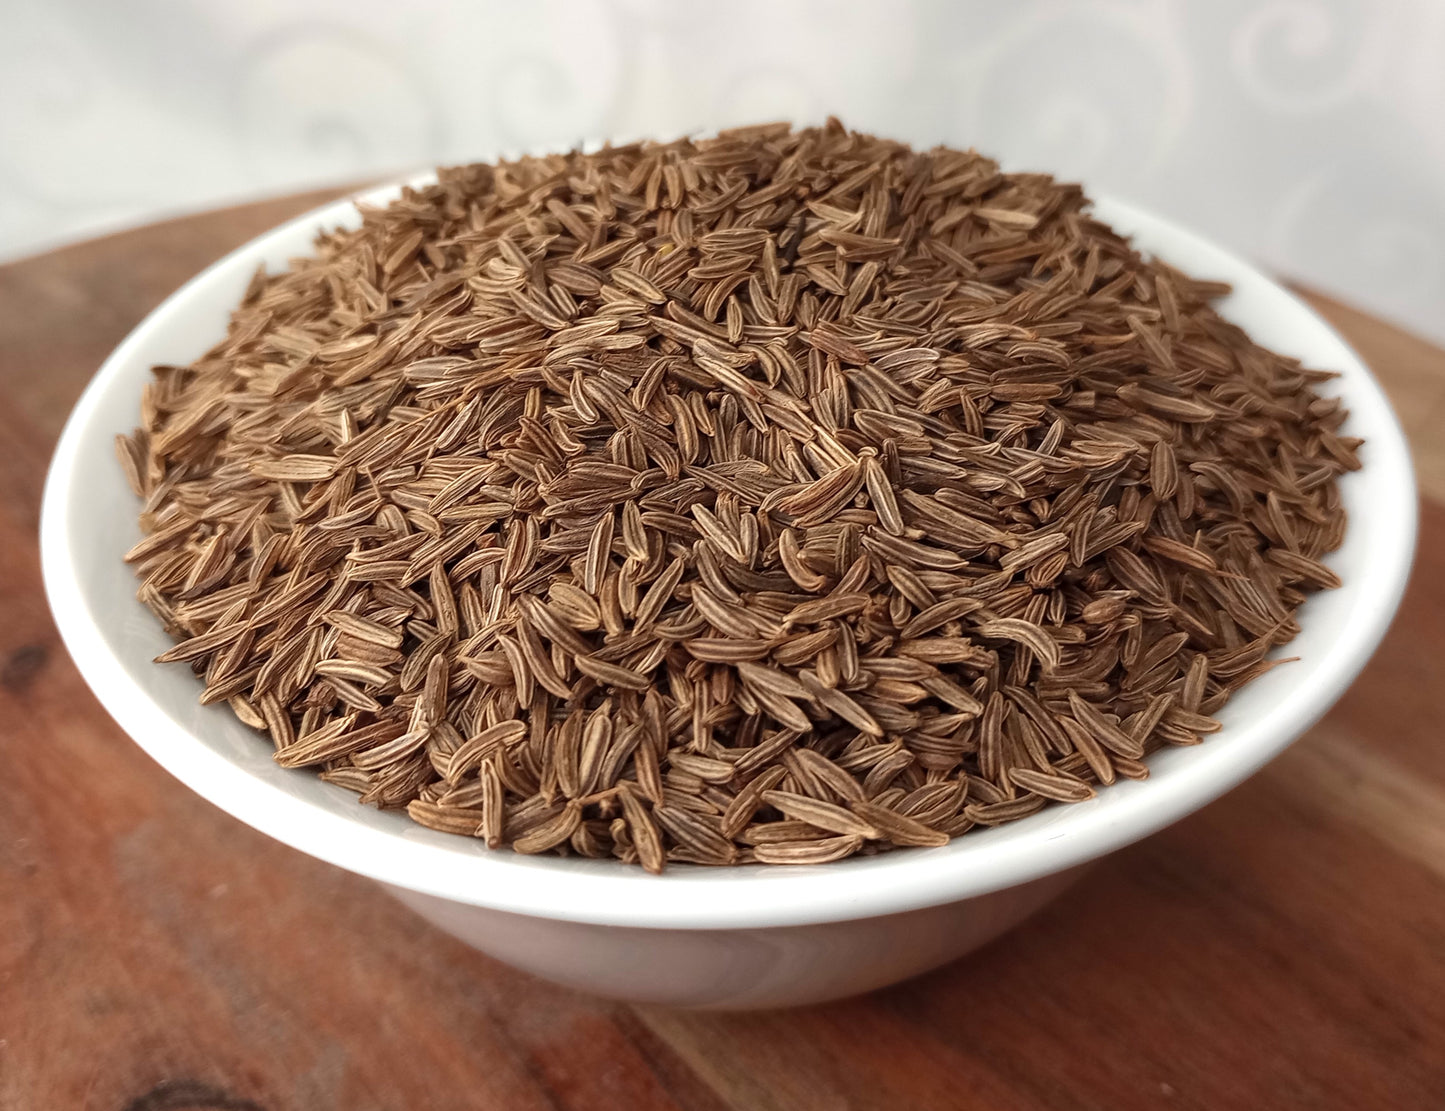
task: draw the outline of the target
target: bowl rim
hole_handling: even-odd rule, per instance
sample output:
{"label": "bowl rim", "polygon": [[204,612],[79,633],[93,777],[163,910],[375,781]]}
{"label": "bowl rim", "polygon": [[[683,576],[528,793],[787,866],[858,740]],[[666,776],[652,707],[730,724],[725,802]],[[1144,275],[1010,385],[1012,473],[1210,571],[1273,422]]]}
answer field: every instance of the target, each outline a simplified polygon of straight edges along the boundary
{"label": "bowl rim", "polygon": [[[1351,411],[1351,425],[1369,429],[1366,474],[1372,483],[1369,521],[1352,520],[1352,530],[1368,525],[1372,572],[1339,588],[1351,595],[1350,624],[1304,681],[1292,685],[1248,730],[1255,738],[1248,746],[1207,740],[1186,775],[1113,786],[1089,803],[1051,809],[1056,819],[1029,828],[1029,818],[1009,825],[1006,838],[974,833],[936,849],[910,849],[804,868],[752,865],[723,868],[674,866],[658,877],[618,862],[523,856],[446,834],[377,829],[299,798],[214,751],[159,707],[113,652],[84,596],[66,511],[82,477],[76,457],[109,390],[143,342],[185,312],[191,294],[242,266],[249,272],[269,242],[354,219],[356,204],[383,204],[406,186],[426,184],[436,176],[427,172],[327,203],[260,235],[198,273],[146,317],[103,363],[75,405],[57,444],[45,485],[40,528],[44,586],[63,641],[89,687],[124,731],[176,778],[241,821],[312,856],[387,884],[493,910],[562,920],[633,928],[732,929],[806,925],[899,913],[981,896],[1077,866],[1145,837],[1203,806],[1254,773],[1321,717],[1350,684],[1378,645],[1401,601],[1413,556],[1417,516],[1414,476],[1403,431],[1381,388],[1357,354],[1307,305],[1242,259],[1170,221],[1113,198],[1092,195],[1094,214],[1129,235],[1165,240],[1235,285],[1236,293],[1298,318],[1301,326],[1334,339],[1339,388]],[[1172,249],[1143,248],[1168,259]]]}

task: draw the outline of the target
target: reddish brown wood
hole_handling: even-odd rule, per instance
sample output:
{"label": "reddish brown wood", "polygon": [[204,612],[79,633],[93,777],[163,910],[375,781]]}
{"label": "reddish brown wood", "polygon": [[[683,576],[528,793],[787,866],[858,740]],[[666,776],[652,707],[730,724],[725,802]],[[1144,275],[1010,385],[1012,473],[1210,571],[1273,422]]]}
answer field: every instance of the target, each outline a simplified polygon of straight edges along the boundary
{"label": "reddish brown wood", "polygon": [[[107,350],[174,286],[229,248],[325,197],[312,195],[174,221],[0,267],[0,835],[0,1109],[303,1111],[446,1107],[619,1109],[1044,1108],[1432,1108],[1445,1105],[1445,768],[1435,704],[1445,653],[1445,508],[1426,504],[1419,568],[1399,622],[1363,678],[1317,730],[1253,781],[1173,828],[1104,862],[1038,918],[985,950],[933,976],[856,1001],[771,1015],[696,1015],[603,1004],[532,980],[484,958],[422,923],[370,884],[264,839],[180,787],[125,738],[90,697],[59,645],[40,593],[35,533],[43,468],[66,411]],[[1321,299],[1415,418],[1445,392],[1445,352]],[[1445,449],[1423,451],[1422,472],[1445,474]]]}

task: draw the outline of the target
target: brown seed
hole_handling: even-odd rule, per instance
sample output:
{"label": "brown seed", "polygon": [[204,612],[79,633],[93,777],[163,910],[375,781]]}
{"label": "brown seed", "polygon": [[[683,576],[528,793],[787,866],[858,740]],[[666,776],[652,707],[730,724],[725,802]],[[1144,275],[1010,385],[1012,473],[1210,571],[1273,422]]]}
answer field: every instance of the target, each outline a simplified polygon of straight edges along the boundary
{"label": "brown seed", "polygon": [[475,836],[480,832],[484,817],[482,810],[445,806],[415,798],[407,804],[407,814],[420,824],[439,831],[467,836]]}
{"label": "brown seed", "polygon": [[827,864],[854,854],[863,846],[864,838],[857,836],[839,836],[805,841],[795,841],[757,845],[752,852],[759,863],[797,865]]}
{"label": "brown seed", "polygon": [[338,460],[329,457],[297,454],[275,459],[258,459],[250,465],[251,473],[259,478],[290,482],[315,482],[330,478],[338,466]]}
{"label": "brown seed", "polygon": [[976,629],[978,635],[987,638],[999,638],[1013,641],[1024,646],[1034,653],[1046,671],[1052,671],[1059,666],[1061,657],[1057,642],[1040,626],[1025,620],[1010,618],[999,618],[979,624]]}
{"label": "brown seed", "polygon": [[323,615],[323,620],[343,634],[361,640],[391,648],[400,647],[404,640],[404,634],[401,630],[342,611],[335,611]]}
{"label": "brown seed", "polygon": [[1163,536],[1152,536],[1143,538],[1142,545],[1149,552],[1162,558],[1199,571],[1212,572],[1218,569],[1217,563],[1209,553]]}
{"label": "brown seed", "polygon": [[494,751],[516,742],[525,735],[526,727],[521,721],[507,720],[487,728],[467,740],[451,754],[447,764],[446,780],[454,783],[473,765],[480,765],[484,759]]}
{"label": "brown seed", "polygon": [[762,793],[763,802],[784,814],[788,818],[809,823],[819,829],[850,836],[876,838],[880,836],[878,830],[862,818],[837,805],[790,792],[778,790],[769,790]]}
{"label": "brown seed", "polygon": [[1095,739],[1112,752],[1135,759],[1143,755],[1142,744],[1122,731],[1118,726],[1111,723],[1091,704],[1082,699],[1072,688],[1068,693],[1068,702],[1074,719],[1092,734]]}
{"label": "brown seed", "polygon": [[857,815],[874,828],[885,838],[899,845],[928,846],[939,846],[949,843],[948,835],[917,820],[875,803],[864,801],[854,801],[849,805]]}
{"label": "brown seed", "polygon": [[665,855],[661,836],[655,824],[640,800],[628,786],[624,785],[619,794],[634,846],[637,852],[639,861],[645,870],[659,875],[664,869]]}
{"label": "brown seed", "polygon": [[864,463],[864,476],[869,495],[880,523],[887,531],[897,536],[903,535],[906,527],[902,517],[891,485],[881,465],[876,458],[868,458]]}
{"label": "brown seed", "polygon": [[798,587],[808,593],[817,593],[825,587],[827,582],[826,578],[810,569],[802,560],[796,532],[793,528],[785,528],[780,535],[778,543],[779,558],[785,571]]}
{"label": "brown seed", "polygon": [[574,800],[568,802],[555,816],[524,834],[513,839],[512,846],[515,851],[525,854],[541,853],[556,847],[571,838],[581,824],[583,809],[582,804]]}
{"label": "brown seed", "polygon": [[574,657],[574,663],[578,670],[601,683],[609,686],[637,690],[645,690],[650,688],[652,681],[648,675],[632,669],[609,663],[594,656],[585,654]]}
{"label": "brown seed", "polygon": [[836,593],[821,599],[800,604],[792,609],[784,618],[785,627],[797,624],[815,624],[829,619],[851,615],[859,612],[867,606],[870,600],[868,595],[855,592]]}
{"label": "brown seed", "polygon": [[1011,768],[1008,773],[1010,780],[1023,789],[1056,801],[1067,802],[1083,801],[1094,796],[1095,792],[1088,784],[1074,777],[1061,774],[1048,774],[1033,769]]}
{"label": "brown seed", "polygon": [[783,779],[787,769],[780,766],[774,766],[765,770],[745,786],[734,796],[723,816],[721,833],[727,838],[736,839],[763,804],[762,797],[763,793],[772,789]]}

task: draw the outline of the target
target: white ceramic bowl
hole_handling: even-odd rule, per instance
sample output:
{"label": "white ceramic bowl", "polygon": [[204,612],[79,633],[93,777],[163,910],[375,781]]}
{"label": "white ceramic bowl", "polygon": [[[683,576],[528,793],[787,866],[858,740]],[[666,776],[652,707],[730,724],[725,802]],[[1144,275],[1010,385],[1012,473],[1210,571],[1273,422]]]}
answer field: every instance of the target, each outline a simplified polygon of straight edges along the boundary
{"label": "white ceramic bowl", "polygon": [[[545,977],[604,995],[690,1006],[744,1007],[789,1005],[847,995],[895,982],[955,958],[1017,923],[1063,888],[1079,866],[1154,832],[1218,797],[1274,757],[1327,710],[1370,657],[1398,605],[1411,562],[1416,518],[1415,489],[1403,434],[1377,383],[1347,345],[1305,305],[1242,261],[1159,218],[1101,199],[1095,211],[1142,247],[1194,275],[1230,281],[1235,289],[1222,311],[1266,345],[1341,374],[1326,390],[1343,396],[1351,412],[1347,433],[1364,437],[1363,469],[1341,480],[1351,524],[1344,546],[1329,559],[1345,586],[1310,598],[1300,616],[1303,632],[1287,649],[1302,658],[1247,686],[1221,713],[1224,729],[1199,746],[1159,752],[1147,782],[1119,782],[1084,804],[1051,807],[1018,823],[972,832],[945,847],[902,851],[815,867],[672,868],[660,878],[612,861],[526,857],[416,826],[403,813],[374,811],[307,770],[282,770],[271,761],[271,746],[222,706],[200,707],[197,682],[187,668],[150,662],[170,644],[151,614],[135,600],[135,580],[120,556],[139,537],[135,502],[113,457],[112,438],[136,423],[141,390],[153,363],[188,363],[221,337],[229,314],[259,262],[275,268],[310,250],[317,229],[357,222],[351,202],[337,203],[296,219],[241,248],[191,280],[138,326],[107,360],[78,403],[59,442],[45,490],[42,530],[44,580],[59,629],[85,680],[123,729],[179,780],[244,822],[308,854],[378,880],[423,916],[489,954]],[[365,196],[381,203],[397,193],[394,186]]]}

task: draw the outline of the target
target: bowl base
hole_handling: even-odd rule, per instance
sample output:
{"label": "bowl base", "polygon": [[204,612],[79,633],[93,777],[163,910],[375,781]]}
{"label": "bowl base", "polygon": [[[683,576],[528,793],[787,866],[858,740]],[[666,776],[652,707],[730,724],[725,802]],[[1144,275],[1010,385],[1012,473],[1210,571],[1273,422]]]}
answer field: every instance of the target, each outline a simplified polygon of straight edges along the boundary
{"label": "bowl base", "polygon": [[632,1002],[696,1009],[743,1010],[798,1006],[855,995],[896,983],[947,963],[988,942],[1028,917],[1072,883],[1081,869],[1076,868],[963,901],[891,915],[809,925],[756,929],[710,930],[628,928],[528,917],[448,900],[389,885],[382,885],[396,898],[437,927],[486,954],[537,976],[590,994]]}

